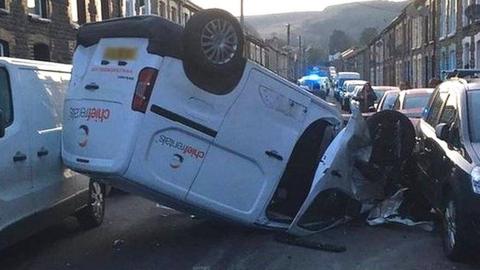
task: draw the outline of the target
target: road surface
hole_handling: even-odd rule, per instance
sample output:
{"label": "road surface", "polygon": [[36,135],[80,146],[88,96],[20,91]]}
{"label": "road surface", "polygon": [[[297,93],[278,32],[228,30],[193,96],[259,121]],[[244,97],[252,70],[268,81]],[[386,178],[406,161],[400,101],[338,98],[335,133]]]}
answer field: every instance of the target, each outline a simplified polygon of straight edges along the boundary
{"label": "road surface", "polygon": [[434,270],[451,269],[480,269],[480,263],[456,264],[450,262],[443,256],[440,239],[437,233],[431,233],[416,229],[399,226],[368,227],[360,220],[313,237],[314,239],[325,243],[345,245],[348,251],[342,253],[332,253],[283,244],[275,240],[275,233],[230,225],[209,220],[193,219],[189,216],[160,206],[154,203],[132,195],[116,193],[108,199],[105,222],[101,227],[88,231],[82,231],[74,218],[70,218],[2,252],[0,256],[0,269],[17,270],[33,269],[37,270],[74,269],[184,269],[200,270],[221,269],[349,269],[367,270],[384,269]]}

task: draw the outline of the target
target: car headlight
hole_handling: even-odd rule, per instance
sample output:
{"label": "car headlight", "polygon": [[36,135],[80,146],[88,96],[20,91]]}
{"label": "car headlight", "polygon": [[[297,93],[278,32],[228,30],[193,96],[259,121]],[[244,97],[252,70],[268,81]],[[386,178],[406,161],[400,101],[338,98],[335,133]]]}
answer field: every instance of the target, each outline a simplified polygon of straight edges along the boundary
{"label": "car headlight", "polygon": [[472,180],[471,178],[472,183],[472,187],[473,191],[477,194],[480,194],[480,167],[476,167],[472,170],[471,174]]}

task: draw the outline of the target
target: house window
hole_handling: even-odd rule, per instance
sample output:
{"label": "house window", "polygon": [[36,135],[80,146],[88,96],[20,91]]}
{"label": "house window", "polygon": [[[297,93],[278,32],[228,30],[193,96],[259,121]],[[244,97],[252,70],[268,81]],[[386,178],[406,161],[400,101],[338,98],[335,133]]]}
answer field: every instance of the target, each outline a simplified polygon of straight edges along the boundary
{"label": "house window", "polygon": [[446,36],[446,29],[447,21],[446,17],[447,11],[447,0],[440,0],[440,37],[442,37],[442,38]]}
{"label": "house window", "polygon": [[142,15],[150,15],[151,13],[151,1],[149,0],[139,0],[139,14]]}
{"label": "house window", "polygon": [[462,14],[463,14],[462,16],[463,26],[467,26],[469,24],[469,20],[466,15],[466,10],[468,7],[472,2],[472,0],[462,0],[462,6],[463,10]]}
{"label": "house window", "polygon": [[4,57],[8,57],[9,55],[9,46],[8,42],[4,41],[5,40],[0,40],[0,56]]}
{"label": "house window", "polygon": [[80,25],[86,23],[86,5],[85,0],[72,0],[70,1],[71,5],[71,21]]}
{"label": "house window", "polygon": [[[101,0],[101,19],[104,20],[109,19],[110,17],[110,3],[112,3],[108,0]],[[98,7],[97,8],[98,10]]]}
{"label": "house window", "polygon": [[469,44],[468,42],[464,44],[463,51],[463,64],[464,68],[468,69],[471,68],[470,65],[470,42]]}
{"label": "house window", "polygon": [[36,43],[33,47],[33,54],[34,60],[46,61],[50,61],[50,52],[49,47],[47,44],[41,43]]}
{"label": "house window", "polygon": [[0,0],[0,9],[6,9],[6,0]]}
{"label": "house window", "polygon": [[448,68],[452,70],[456,68],[456,51],[455,49],[451,49],[449,59],[449,66]]}
{"label": "house window", "polygon": [[160,1],[159,4],[159,12],[160,16],[165,18],[166,16],[166,4],[162,1]]}
{"label": "house window", "polygon": [[184,23],[186,24],[189,19],[189,14],[188,13],[184,13]]}
{"label": "house window", "polygon": [[43,18],[47,18],[48,16],[48,0],[28,0],[27,3],[28,13],[31,14],[36,15],[39,17]]}
{"label": "house window", "polygon": [[480,68],[480,41],[478,41],[476,42],[475,51],[476,51],[475,54],[475,68]]}
{"label": "house window", "polygon": [[175,7],[171,7],[171,19],[173,22],[177,22],[177,9]]}
{"label": "house window", "polygon": [[124,9],[124,13],[125,17],[134,16],[136,15],[135,2],[137,1],[133,0],[124,0],[123,4]]}
{"label": "house window", "polygon": [[455,33],[456,29],[457,15],[457,0],[449,0],[449,4],[448,13],[449,11],[448,18],[448,34],[452,34]]}

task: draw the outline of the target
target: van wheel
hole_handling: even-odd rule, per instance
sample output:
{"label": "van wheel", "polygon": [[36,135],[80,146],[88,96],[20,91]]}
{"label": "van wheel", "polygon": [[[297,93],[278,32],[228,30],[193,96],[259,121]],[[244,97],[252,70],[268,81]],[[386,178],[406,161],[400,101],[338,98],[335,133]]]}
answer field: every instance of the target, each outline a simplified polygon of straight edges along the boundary
{"label": "van wheel", "polygon": [[466,218],[463,214],[461,208],[458,207],[458,202],[453,194],[449,193],[446,197],[445,202],[445,206],[443,212],[443,243],[444,251],[446,255],[450,260],[455,261],[461,261],[465,259],[469,250],[466,241],[470,235],[467,229],[464,225],[465,219]]}
{"label": "van wheel", "polygon": [[88,229],[96,227],[101,225],[103,221],[104,217],[105,207],[105,185],[100,183],[97,181],[91,180],[89,186],[89,198],[88,205],[79,211],[76,215],[78,221],[82,227]]}
{"label": "van wheel", "polygon": [[241,25],[235,17],[226,11],[218,9],[208,9],[196,13],[186,24],[183,36],[184,56],[184,67],[186,74],[192,82],[201,88],[221,93],[233,89],[241,78],[245,67],[246,61],[243,54],[244,48],[244,35]]}

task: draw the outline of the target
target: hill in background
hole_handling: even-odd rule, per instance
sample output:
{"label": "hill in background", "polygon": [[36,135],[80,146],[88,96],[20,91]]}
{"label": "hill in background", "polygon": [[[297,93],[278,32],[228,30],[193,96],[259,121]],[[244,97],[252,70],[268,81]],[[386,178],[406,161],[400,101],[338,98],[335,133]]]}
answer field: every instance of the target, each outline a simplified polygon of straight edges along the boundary
{"label": "hill in background", "polygon": [[245,17],[246,22],[257,30],[263,38],[271,38],[273,35],[286,40],[286,24],[290,22],[292,29],[292,43],[296,41],[298,35],[302,35],[307,45],[326,48],[328,45],[329,38],[334,30],[339,30],[343,31],[353,39],[358,40],[362,31],[366,28],[371,27],[376,28],[379,32],[387,26],[393,19],[399,15],[401,11],[409,1],[400,2],[378,1],[369,1],[367,2],[357,2],[332,6],[328,7],[322,11],[306,12],[298,12],[266,15],[250,16]]}

